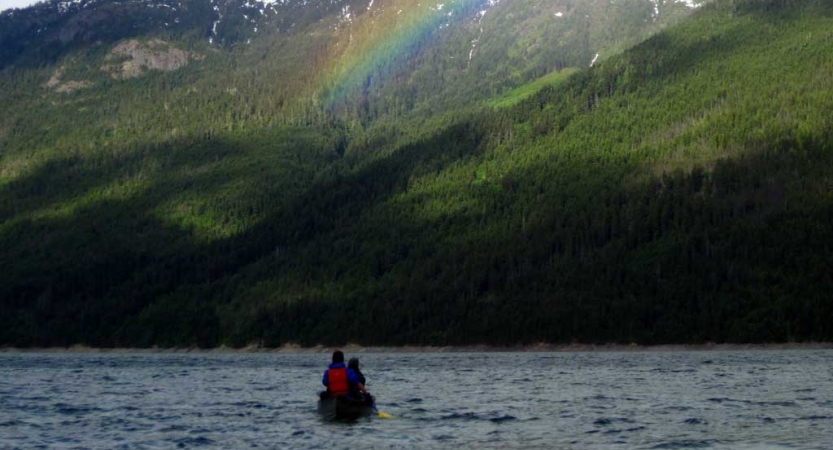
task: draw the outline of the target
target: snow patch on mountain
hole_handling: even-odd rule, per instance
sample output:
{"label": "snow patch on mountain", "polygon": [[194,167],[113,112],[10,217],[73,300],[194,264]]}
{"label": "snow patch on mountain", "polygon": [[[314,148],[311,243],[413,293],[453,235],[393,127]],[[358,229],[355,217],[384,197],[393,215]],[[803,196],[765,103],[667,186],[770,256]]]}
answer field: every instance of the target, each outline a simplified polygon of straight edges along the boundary
{"label": "snow patch on mountain", "polygon": [[478,37],[472,40],[471,43],[472,45],[469,54],[468,60],[470,65],[470,63],[475,55],[477,45],[480,41],[483,35],[484,31],[482,24],[483,19],[491,8],[496,5],[500,3],[501,0],[488,0],[488,4],[485,9],[481,10],[476,17],[477,24],[479,28],[479,33]]}
{"label": "snow patch on mountain", "polygon": [[678,3],[683,3],[687,6],[691,8],[698,8],[702,6],[705,2],[706,1],[700,0],[677,0]]}

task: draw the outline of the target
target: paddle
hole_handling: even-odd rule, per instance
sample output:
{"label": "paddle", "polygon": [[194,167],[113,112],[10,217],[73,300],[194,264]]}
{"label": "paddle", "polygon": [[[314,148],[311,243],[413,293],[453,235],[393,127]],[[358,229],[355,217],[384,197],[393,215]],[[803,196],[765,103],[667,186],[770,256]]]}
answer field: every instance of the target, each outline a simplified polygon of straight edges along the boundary
{"label": "paddle", "polygon": [[382,419],[391,419],[394,417],[384,412],[379,411],[374,401],[370,406],[373,411],[378,414],[378,417]]}
{"label": "paddle", "polygon": [[[379,418],[384,419],[391,419],[394,417],[384,412],[379,411],[377,407],[375,402],[375,398],[365,389],[363,384],[360,384],[360,388],[362,392],[366,397],[366,401],[368,398],[370,401],[370,406],[373,411],[377,414]],[[351,362],[352,364],[352,359]]]}

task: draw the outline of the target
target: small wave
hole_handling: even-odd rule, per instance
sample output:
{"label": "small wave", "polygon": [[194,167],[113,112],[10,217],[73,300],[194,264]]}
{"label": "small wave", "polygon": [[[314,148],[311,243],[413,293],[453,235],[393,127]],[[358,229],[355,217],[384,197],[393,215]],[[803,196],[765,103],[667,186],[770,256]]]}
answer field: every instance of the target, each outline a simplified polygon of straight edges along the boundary
{"label": "small wave", "polygon": [[713,440],[677,440],[660,443],[650,448],[657,449],[669,449],[692,448],[705,448],[710,447],[716,442]]}
{"label": "small wave", "polygon": [[191,446],[200,446],[211,445],[215,443],[215,441],[211,439],[202,436],[194,438],[188,437],[173,440],[176,444],[177,448],[183,448]]}
{"label": "small wave", "polygon": [[71,426],[78,425],[85,423],[85,420],[81,419],[78,419],[74,420],[64,420],[60,422],[59,421],[59,425],[63,427],[67,427]]}
{"label": "small wave", "polygon": [[8,421],[0,422],[0,428],[5,427],[14,427],[22,425],[26,424],[25,423],[21,421],[17,420],[12,420]]}
{"label": "small wave", "polygon": [[33,401],[47,401],[51,399],[49,397],[41,396],[34,396],[30,397],[24,396],[20,396],[22,397],[16,397],[15,400],[26,401],[26,402]]}
{"label": "small wave", "polygon": [[445,441],[454,439],[454,436],[450,435],[443,434],[441,435],[435,435],[431,437],[434,440],[441,441]]}
{"label": "small wave", "polygon": [[505,415],[498,417],[489,419],[491,422],[496,423],[502,423],[517,420],[517,418],[513,416],[509,415]]}
{"label": "small wave", "polygon": [[239,392],[243,390],[242,388],[224,387],[221,387],[217,388],[217,390],[225,392]]}
{"label": "small wave", "polygon": [[792,401],[778,401],[768,402],[764,401],[762,402],[748,402],[751,404],[763,406],[774,406],[791,407],[795,407],[800,406]]}
{"label": "small wave", "polygon": [[440,419],[443,420],[480,420],[481,417],[474,413],[468,412],[470,413],[453,413],[449,415],[442,416]]}
{"label": "small wave", "polygon": [[612,429],[604,431],[604,434],[608,435],[617,434],[628,432],[631,432],[643,430],[647,427],[641,426],[637,426],[639,427],[635,427],[624,429]]}
{"label": "small wave", "polygon": [[408,403],[419,403],[423,402],[423,399],[419,398],[412,398],[405,401]]}
{"label": "small wave", "polygon": [[128,428],[133,429],[139,429],[143,428],[148,429],[153,428],[146,425],[139,424],[138,426],[134,426],[130,420],[124,418],[118,417],[106,416],[100,419],[100,426],[104,428],[117,427],[124,429]]}
{"label": "small wave", "polygon": [[124,397],[136,395],[138,393],[134,392],[130,392],[110,391],[103,391],[99,394],[103,395],[114,396],[120,396]]}
{"label": "small wave", "polygon": [[627,423],[631,423],[635,422],[631,419],[623,417],[619,418],[615,417],[602,417],[595,420],[592,424],[599,426],[605,426],[610,425],[615,422]]}
{"label": "small wave", "polygon": [[665,410],[678,411],[688,411],[693,409],[692,407],[686,406],[669,406],[664,408]]}
{"label": "small wave", "polygon": [[218,417],[222,418],[235,417],[245,417],[251,415],[250,411],[245,413],[239,412],[238,413],[232,412],[215,412],[210,415],[210,417]]}
{"label": "small wave", "polygon": [[245,401],[243,402],[237,402],[231,403],[232,406],[257,409],[264,408],[267,406],[257,401]]}
{"label": "small wave", "polygon": [[93,407],[75,406],[63,403],[59,403],[54,406],[59,414],[72,415],[80,415],[87,414],[98,411],[101,411],[101,409]]}
{"label": "small wave", "polygon": [[727,397],[711,397],[713,398],[708,398],[707,401],[720,404],[734,402],[739,402],[739,400],[732,399]]}

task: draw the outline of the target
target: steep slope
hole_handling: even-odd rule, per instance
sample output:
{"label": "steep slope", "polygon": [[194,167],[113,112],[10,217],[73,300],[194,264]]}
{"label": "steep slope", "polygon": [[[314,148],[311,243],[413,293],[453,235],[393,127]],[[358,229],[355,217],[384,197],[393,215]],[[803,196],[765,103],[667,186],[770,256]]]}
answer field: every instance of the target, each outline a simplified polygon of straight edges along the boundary
{"label": "steep slope", "polygon": [[[272,344],[300,338],[310,343],[332,335],[332,341],[451,343],[565,341],[665,343],[669,342],[830,340],[826,322],[832,313],[829,299],[832,234],[827,224],[831,218],[831,122],[827,113],[833,105],[829,81],[831,8],[825,3],[729,2],[706,8],[694,20],[654,38],[627,53],[507,111],[470,118],[308,198],[292,214],[302,217],[296,233],[281,236],[281,252],[257,263],[238,280],[223,281],[239,288],[233,297],[249,307],[235,318],[220,322],[221,333],[239,333],[241,343],[259,339]],[[170,315],[169,303],[147,311],[149,322]]]}
{"label": "steep slope", "polygon": [[[440,40],[433,31],[407,52],[392,51],[354,33],[355,48],[341,50],[325,43],[351,34],[282,34],[232,50],[219,46],[210,29],[191,48],[177,40],[154,36],[189,56],[191,70],[151,71],[136,79],[115,80],[99,68],[113,47],[80,51],[38,70],[17,63],[3,72],[1,96],[11,113],[0,120],[1,218],[0,342],[22,345],[187,345],[312,343],[511,343],[543,341],[638,342],[767,341],[831,339],[828,327],[833,203],[830,114],[831,105],[831,7],[824,2],[722,1],[702,8],[694,17],[619,56],[609,56],[566,79],[546,75],[553,70],[591,63],[596,53],[585,45],[572,62],[559,65],[545,51],[522,57],[510,51],[521,38],[471,37],[480,30],[463,27]],[[280,44],[282,61],[308,61],[306,49],[320,49],[320,69],[295,83],[258,84],[264,75],[296,73],[265,50]],[[59,82],[88,80],[93,71],[101,83],[63,95],[42,87],[66,63]],[[478,55],[522,66],[491,86],[489,63],[470,76]],[[431,55],[473,55],[451,76]],[[318,31],[354,17],[342,7],[331,22],[309,22]],[[543,91],[529,97],[523,86],[540,78]],[[457,89],[472,93],[463,106],[453,105]],[[540,32],[514,50],[535,48]],[[457,76],[447,92],[435,81]],[[465,23],[472,24],[482,10],[475,7]],[[506,58],[489,54],[490,48],[504,48]],[[72,69],[69,61],[82,61],[89,67]],[[437,79],[420,72],[435,67]],[[508,12],[493,20],[511,20]]]}
{"label": "steep slope", "polygon": [[[374,125],[383,129],[367,139],[391,136],[388,130],[406,120],[421,120],[466,106],[564,67],[587,67],[598,52],[608,55],[687,15],[692,10],[681,3],[654,17],[648,0],[626,0],[613,6],[608,0],[511,2],[459,0],[428,6],[412,0],[306,2],[297,0],[266,2],[236,0],[152,1],[122,2],[99,0],[75,2],[52,1],[29,9],[0,13],[0,70],[0,100],[11,109],[0,121],[8,149],[24,148],[27,154],[46,148],[69,146],[66,130],[86,141],[106,140],[123,146],[165,141],[173,136],[198,135],[249,126],[291,125],[345,127],[358,136],[364,136],[363,128]],[[113,76],[114,63],[135,67],[131,77]],[[44,134],[40,123],[50,123],[61,129],[61,135]],[[115,54],[124,45],[140,46],[141,54]],[[183,64],[157,66],[171,71],[153,70],[153,63],[173,59]],[[363,139],[356,139],[357,150],[366,151]],[[632,13],[617,17],[619,8]],[[153,52],[150,43],[166,52]],[[171,54],[186,54],[187,58],[173,58]],[[113,130],[119,130],[118,140],[112,139]],[[611,31],[614,22],[622,29]]]}

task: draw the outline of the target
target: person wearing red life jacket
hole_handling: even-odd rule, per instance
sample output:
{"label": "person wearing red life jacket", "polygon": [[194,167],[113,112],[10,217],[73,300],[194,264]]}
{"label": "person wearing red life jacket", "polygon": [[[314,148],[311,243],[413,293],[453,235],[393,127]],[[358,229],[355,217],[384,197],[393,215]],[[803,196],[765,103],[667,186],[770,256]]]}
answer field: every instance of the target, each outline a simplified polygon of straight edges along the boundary
{"label": "person wearing red life jacket", "polygon": [[327,391],[321,393],[322,398],[333,396],[349,396],[352,390],[357,390],[367,396],[367,391],[355,372],[344,364],[344,353],[337,349],[332,356],[332,362],[324,373],[322,383],[327,387]]}

